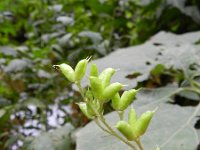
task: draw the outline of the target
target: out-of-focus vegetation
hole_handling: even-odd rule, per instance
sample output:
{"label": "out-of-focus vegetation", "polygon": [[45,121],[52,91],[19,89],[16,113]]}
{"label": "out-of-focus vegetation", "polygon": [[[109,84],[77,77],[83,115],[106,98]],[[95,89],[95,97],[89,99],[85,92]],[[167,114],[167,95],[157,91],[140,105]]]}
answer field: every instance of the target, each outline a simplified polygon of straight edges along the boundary
{"label": "out-of-focus vegetation", "polygon": [[[40,0],[1,0],[0,5],[0,80],[0,149],[28,149],[24,143],[29,143],[34,139],[31,139],[27,142],[26,137],[30,137],[56,128],[70,122],[73,126],[78,127],[84,125],[88,121],[80,112],[75,104],[80,98],[78,94],[72,91],[71,86],[64,78],[59,76],[52,67],[52,65],[64,62],[73,65],[80,59],[92,55],[93,59],[101,57],[119,48],[139,44],[149,39],[151,36],[159,31],[164,30],[179,33],[198,30],[200,28],[200,24],[184,13],[176,7],[169,5],[163,0],[155,0],[145,5],[140,4],[140,0]],[[200,6],[199,0],[188,1],[184,4],[189,5]],[[52,117],[54,121],[51,123]]]}

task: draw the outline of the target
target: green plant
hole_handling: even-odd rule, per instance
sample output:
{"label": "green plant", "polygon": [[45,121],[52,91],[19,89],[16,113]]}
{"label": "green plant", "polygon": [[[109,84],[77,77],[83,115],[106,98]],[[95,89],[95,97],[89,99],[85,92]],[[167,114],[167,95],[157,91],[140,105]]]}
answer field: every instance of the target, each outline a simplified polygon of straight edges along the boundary
{"label": "green plant", "polygon": [[[154,56],[153,51],[159,46],[155,46],[149,49],[149,44],[145,49],[145,45],[141,45],[141,49],[127,49],[123,52],[127,54],[123,57],[122,53],[114,52],[113,55],[102,59],[95,60],[94,62],[102,68],[109,66],[119,68],[125,65],[115,76],[115,81],[118,81],[135,86],[134,82],[137,82],[137,86],[139,87],[143,86],[142,90],[139,91],[137,95],[137,101],[133,102],[137,113],[141,113],[148,109],[152,110],[159,105],[159,108],[155,115],[148,131],[141,139],[144,149],[149,149],[153,147],[157,144],[162,150],[178,149],[177,150],[199,149],[199,137],[195,136],[199,134],[199,117],[200,107],[199,88],[198,86],[200,81],[199,48],[195,49],[191,47],[185,47],[185,45],[180,45],[180,47],[176,49],[178,53],[174,53],[173,49],[165,48],[157,51]],[[96,148],[99,150],[106,150],[110,147],[116,150],[127,149],[129,148],[120,142],[116,142],[117,140],[112,137],[102,138],[103,135],[105,137],[105,133],[98,130],[93,121],[82,129],[78,134],[77,143],[77,150],[92,150],[95,148],[89,144],[92,139]],[[118,121],[118,117],[115,112],[107,115],[105,117],[110,124],[116,123]],[[164,45],[165,41],[175,41],[176,38],[169,38],[171,36],[165,36],[167,37],[162,41],[157,40]],[[144,62],[150,62],[151,72],[147,71],[148,64]],[[141,74],[138,78],[134,77],[136,71]],[[82,80],[82,86],[86,85],[85,80]],[[154,65],[153,58],[158,58]],[[143,82],[138,84],[141,77]],[[129,72],[129,79],[125,78]],[[135,50],[134,55],[131,55],[133,50]],[[146,53],[146,58],[142,55]],[[142,60],[139,64],[137,60]],[[163,55],[158,56],[159,52]],[[198,38],[194,40],[194,42],[199,39]],[[168,61],[167,57],[172,61]],[[169,47],[173,46],[171,43]],[[135,64],[133,65],[127,65],[129,64]],[[157,84],[154,84],[156,80]],[[152,50],[152,52],[147,53]],[[147,90],[144,86],[148,88]]]}
{"label": "green plant", "polygon": [[[125,86],[118,82],[114,83],[109,83],[116,70],[112,68],[108,68],[103,71],[99,74],[98,68],[97,68],[96,64],[92,64],[91,67],[89,78],[90,83],[90,87],[88,87],[88,90],[84,90],[81,85],[81,80],[85,74],[87,65],[90,58],[86,58],[78,62],[74,71],[69,65],[65,64],[58,65],[54,65],[54,67],[60,70],[68,80],[76,84],[83,99],[83,102],[77,103],[82,112],[89,118],[94,120],[97,125],[104,131],[113,136],[114,136],[135,150],[137,149],[135,145],[130,142],[133,141],[137,144],[139,149],[143,150],[142,143],[141,145],[140,137],[145,133],[154,114],[156,110],[152,111],[147,111],[138,118],[135,111],[132,107],[128,116],[128,122],[124,121],[124,112],[131,103],[139,90],[132,89],[123,93],[120,98],[119,91]],[[103,115],[104,113],[104,104],[109,102],[111,100],[113,109],[117,111],[120,119],[116,125],[116,128],[122,133],[120,134],[111,126],[107,122]]]}
{"label": "green plant", "polygon": [[[42,0],[35,1],[19,0],[8,0],[4,1],[0,1],[0,44],[7,47],[0,47],[0,113],[0,149],[9,149],[18,142],[16,140],[23,140],[33,135],[24,134],[20,129],[43,131],[47,132],[57,127],[52,125],[48,122],[49,114],[52,114],[52,105],[57,106],[59,110],[66,114],[61,117],[65,121],[58,124],[63,126],[65,123],[70,122],[76,127],[84,125],[88,120],[80,111],[75,103],[80,99],[78,94],[70,95],[71,91],[70,84],[63,82],[64,78],[61,77],[51,69],[49,69],[50,64],[57,64],[66,61],[70,62],[73,66],[79,60],[89,55],[93,55],[95,59],[121,47],[126,47],[143,42],[157,32],[162,30],[171,31],[177,33],[182,33],[199,29],[199,23],[195,23],[191,18],[177,8],[172,6],[166,6],[163,0],[155,0],[146,5],[140,5],[140,2],[135,0],[117,0],[119,1],[103,0]],[[131,78],[143,75],[149,73],[147,67],[143,67],[136,63],[136,65],[127,65],[131,71],[137,70],[138,72],[134,74],[126,75]],[[37,120],[42,127],[40,130],[37,126],[25,126],[29,120]],[[164,81],[158,79],[158,75],[153,72],[153,82],[157,84]],[[194,5],[198,4],[196,0],[187,0],[187,5]],[[33,105],[37,110],[36,114],[31,112],[28,105]],[[73,109],[71,114],[64,110],[67,105]],[[150,62],[154,59],[152,55],[142,60]],[[153,87],[149,80],[145,84],[149,87]],[[97,76],[98,71],[94,69],[93,76]],[[161,8],[164,8],[158,15],[157,10]],[[135,56],[131,55],[133,61],[138,54],[135,54]],[[30,115],[20,116],[21,112]],[[161,46],[159,42],[154,45]],[[136,82],[132,79],[130,84]],[[88,96],[91,92],[87,92]],[[140,72],[142,68],[144,71]],[[103,111],[106,113],[107,109]]]}

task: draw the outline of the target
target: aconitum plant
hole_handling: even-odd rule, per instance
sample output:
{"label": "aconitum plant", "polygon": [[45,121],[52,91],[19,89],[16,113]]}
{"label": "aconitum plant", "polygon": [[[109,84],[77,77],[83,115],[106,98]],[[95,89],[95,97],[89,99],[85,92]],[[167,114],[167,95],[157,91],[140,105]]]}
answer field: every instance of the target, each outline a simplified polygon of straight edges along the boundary
{"label": "aconitum plant", "polygon": [[[90,74],[88,77],[90,84],[89,88],[86,91],[81,85],[81,81],[84,76],[86,72],[87,66],[90,59],[91,58],[87,58],[79,61],[74,69],[69,65],[64,63],[59,65],[54,65],[55,68],[59,69],[70,82],[76,84],[82,97],[82,102],[77,103],[80,109],[87,118],[94,120],[97,125],[104,131],[109,134],[117,138],[126,144],[130,147],[135,150],[143,150],[142,144],[140,140],[141,136],[144,135],[155,112],[156,111],[146,111],[138,118],[134,108],[131,108],[128,114],[128,122],[124,121],[124,112],[132,102],[135,98],[138,90],[133,89],[126,91],[120,96],[119,91],[123,89],[123,84],[117,82],[113,83],[110,83],[112,77],[116,72],[116,70],[112,68],[107,68],[100,73],[96,64],[92,64],[90,70]],[[104,104],[109,102],[111,101],[112,106],[115,111],[119,114],[119,120],[114,129],[110,124],[108,124],[106,120],[103,115],[104,113]],[[131,142],[134,140],[135,144]]]}

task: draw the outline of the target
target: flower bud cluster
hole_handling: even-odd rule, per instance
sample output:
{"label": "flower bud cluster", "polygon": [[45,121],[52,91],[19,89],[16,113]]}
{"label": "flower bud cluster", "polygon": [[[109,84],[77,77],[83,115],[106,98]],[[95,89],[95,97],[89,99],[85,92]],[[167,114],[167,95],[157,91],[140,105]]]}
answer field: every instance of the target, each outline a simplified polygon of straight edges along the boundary
{"label": "flower bud cluster", "polygon": [[[96,118],[99,114],[103,114],[103,105],[111,100],[112,108],[118,112],[123,112],[132,102],[135,98],[138,90],[133,89],[126,91],[120,96],[119,91],[122,90],[123,86],[122,84],[117,82],[113,83],[110,83],[112,76],[115,74],[116,70],[112,68],[107,68],[100,73],[96,64],[91,64],[89,79],[90,85],[86,92],[80,91],[85,101],[77,103],[80,109],[85,115],[87,118],[92,119]],[[122,119],[116,124],[116,128],[120,131],[127,140],[132,141],[137,141],[146,131],[153,116],[156,111],[147,111],[138,118],[137,117],[135,110],[131,107],[128,117],[128,123]],[[78,62],[74,69],[67,64],[56,65],[64,75],[70,82],[73,82],[80,86],[80,82],[84,76],[86,72],[87,66],[90,58],[86,58]]]}
{"label": "flower bud cluster", "polygon": [[126,140],[133,141],[137,141],[140,137],[141,136],[145,133],[154,114],[156,110],[152,111],[148,111],[144,112],[138,119],[135,111],[132,107],[131,110],[129,112],[128,118],[128,122],[124,121],[119,121],[116,126],[116,128],[128,139]]}

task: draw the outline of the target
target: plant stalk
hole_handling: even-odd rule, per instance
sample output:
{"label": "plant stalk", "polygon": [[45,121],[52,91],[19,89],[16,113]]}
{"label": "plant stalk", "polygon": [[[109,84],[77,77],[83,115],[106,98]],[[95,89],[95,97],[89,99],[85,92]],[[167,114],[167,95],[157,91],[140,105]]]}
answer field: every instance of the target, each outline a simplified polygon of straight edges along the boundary
{"label": "plant stalk", "polygon": [[140,150],[144,150],[143,149],[140,139],[139,139],[135,141],[137,144]]}
{"label": "plant stalk", "polygon": [[[90,105],[91,108],[95,113],[98,118],[104,125],[107,129],[103,128],[98,121],[99,120],[95,120],[95,123],[104,131],[114,136],[126,144],[134,150],[137,150],[137,148],[132,144],[128,141],[116,133],[116,130],[115,132],[106,121],[102,114],[97,111],[96,110],[93,106]],[[80,82],[77,82],[76,84],[82,97],[85,102],[87,101],[84,96],[84,93],[82,88]]]}
{"label": "plant stalk", "polygon": [[117,112],[119,116],[120,120],[123,120],[124,116],[124,111],[117,111]]}
{"label": "plant stalk", "polygon": [[126,144],[134,150],[137,150],[135,146],[130,143],[130,142],[123,138],[119,135],[117,134],[119,133],[115,133],[117,132],[113,130],[112,127],[111,128],[109,124],[108,124],[103,116],[103,115],[100,114],[99,118],[101,121],[107,128],[112,134],[110,134],[114,136]]}
{"label": "plant stalk", "polygon": [[94,120],[95,122],[101,129],[109,134],[113,134],[112,133],[103,127],[102,126],[99,122],[98,118],[95,118]]}

